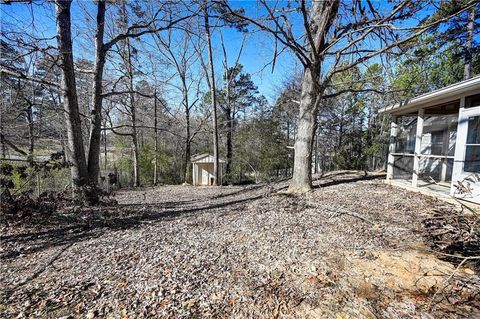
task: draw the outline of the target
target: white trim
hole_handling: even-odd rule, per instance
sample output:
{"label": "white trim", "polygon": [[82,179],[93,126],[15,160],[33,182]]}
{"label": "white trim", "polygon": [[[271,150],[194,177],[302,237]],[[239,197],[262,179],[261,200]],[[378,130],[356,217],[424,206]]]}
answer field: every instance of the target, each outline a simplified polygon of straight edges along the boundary
{"label": "white trim", "polygon": [[[214,163],[214,156],[213,156],[209,154],[201,154],[203,155],[198,155],[192,156],[190,160],[192,164],[193,163]],[[220,158],[218,158],[219,163],[226,163],[226,161]]]}
{"label": "white trim", "polygon": [[420,161],[422,141],[423,129],[425,113],[425,109],[419,109],[418,112],[416,131],[415,144],[415,153],[413,167],[412,181],[412,185],[413,187],[417,187],[418,183],[418,178],[420,174]]}
{"label": "white trim", "polygon": [[[452,178],[450,194],[453,196],[460,196],[457,194],[455,194],[456,189],[455,185],[460,181],[473,173],[464,171],[464,166],[466,146],[466,142],[468,130],[468,118],[475,116],[480,116],[480,106],[471,108],[464,108],[465,104],[465,97],[462,97],[460,104],[460,110],[458,120],[458,124],[456,141],[455,156],[453,168],[452,173]],[[469,200],[474,202],[480,204],[480,195],[475,195],[475,193],[473,198],[464,198],[465,200]],[[479,186],[477,182],[472,188],[476,190]]]}
{"label": "white trim", "polygon": [[387,180],[389,180],[393,179],[394,175],[394,155],[396,147],[398,129],[397,118],[393,116],[391,124],[390,138],[389,145],[389,149],[387,161]]}
{"label": "white trim", "polygon": [[405,101],[389,106],[383,108],[379,110],[379,113],[403,115],[413,112],[420,108],[427,108],[432,106],[457,100],[466,95],[475,94],[480,92],[480,75],[467,80],[463,81],[457,83],[416,97],[410,100]]}
{"label": "white trim", "polygon": [[[454,159],[454,156],[437,155],[427,154],[419,154],[418,157],[424,158],[428,158],[445,159]],[[416,155],[413,153],[392,153],[393,156],[402,156],[409,157],[413,157]]]}

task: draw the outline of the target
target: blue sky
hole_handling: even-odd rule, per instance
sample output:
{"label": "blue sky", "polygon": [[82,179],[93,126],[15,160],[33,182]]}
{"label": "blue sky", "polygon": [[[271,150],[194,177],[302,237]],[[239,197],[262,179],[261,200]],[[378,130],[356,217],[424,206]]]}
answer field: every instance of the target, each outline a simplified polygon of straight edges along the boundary
{"label": "blue sky", "polygon": [[[278,89],[296,69],[301,68],[291,52],[287,50],[278,58],[274,72],[271,72],[271,65],[265,65],[272,61],[273,45],[272,37],[262,32],[250,32],[242,55],[239,62],[244,65],[244,71],[250,73],[260,92],[266,96],[270,102],[274,101]],[[19,29],[34,32],[39,36],[52,37],[56,34],[55,26],[54,5],[50,2],[42,1],[31,5],[18,3],[10,5],[2,5],[0,10],[2,25],[10,24]],[[75,0],[72,7],[72,18],[74,42],[74,53],[76,58],[83,57],[93,61],[93,32],[94,34],[96,8],[94,2],[89,0]],[[230,64],[234,62],[242,40],[243,34],[234,29],[223,28],[222,32],[225,40]],[[241,6],[246,9],[248,16],[254,17],[266,13],[261,9],[257,9],[256,1],[230,1],[235,8]],[[217,78],[222,76],[222,53],[219,42],[218,32],[214,32],[213,40],[215,48],[214,52]],[[378,3],[381,10],[387,12],[392,9],[390,3],[374,1],[374,5]],[[293,20],[294,32],[303,28],[302,22]],[[373,40],[364,44],[373,47],[379,47],[379,41]],[[418,22],[413,19],[402,22],[404,26],[411,26]],[[427,8],[416,18],[422,18],[432,12]],[[112,12],[111,6],[106,13]],[[370,62],[379,61],[374,59]]]}
{"label": "blue sky", "polygon": [[[279,57],[273,75],[271,65],[265,66],[272,60],[273,48],[272,38],[264,33],[248,32],[247,41],[239,61],[244,67],[244,71],[252,74],[252,78],[262,94],[266,96],[272,103],[276,96],[277,89],[289,76],[294,68],[298,66],[294,57],[287,50]],[[52,37],[56,35],[54,4],[44,1],[30,5],[18,3],[8,5],[2,5],[0,13],[3,26],[10,24],[21,30],[25,30],[45,38]],[[74,52],[75,58],[86,58],[93,61],[93,30],[96,8],[93,1],[73,1],[72,10],[72,25],[74,41]],[[244,34],[233,29],[223,27],[222,31],[230,64],[233,64],[237,56]],[[221,76],[223,54],[221,50],[218,32],[213,32],[213,38],[217,77]],[[254,1],[244,1],[233,4],[245,6],[249,14],[255,14],[256,6]],[[91,33],[90,43],[86,43],[83,39],[85,32]],[[107,20],[109,9],[107,9]]]}

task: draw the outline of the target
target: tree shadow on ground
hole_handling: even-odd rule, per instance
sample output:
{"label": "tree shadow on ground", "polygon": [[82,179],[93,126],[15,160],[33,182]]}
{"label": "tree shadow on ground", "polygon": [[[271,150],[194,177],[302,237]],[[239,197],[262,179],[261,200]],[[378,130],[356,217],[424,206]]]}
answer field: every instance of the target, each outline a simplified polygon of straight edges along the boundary
{"label": "tree shadow on ground", "polygon": [[[374,175],[355,176],[355,177],[334,180],[322,183],[323,178],[318,179],[314,185],[313,186],[314,190],[316,188],[321,188],[333,186],[342,184],[359,182],[360,181],[364,181],[380,179],[384,179],[386,176],[386,174],[376,174]],[[332,176],[325,176],[329,178]]]}
{"label": "tree shadow on ground", "polygon": [[[83,221],[79,218],[74,220],[72,219],[57,220],[53,223],[55,227],[46,230],[0,236],[4,249],[0,256],[0,260],[6,260],[14,258],[20,255],[26,255],[41,251],[48,248],[75,243],[85,240],[99,237],[107,231],[113,231],[138,227],[144,224],[150,224],[165,221],[196,215],[210,211],[219,209],[229,206],[229,214],[242,212],[243,204],[262,198],[264,194],[255,193],[250,196],[236,200],[227,201],[219,203],[208,204],[208,198],[202,201],[200,205],[192,207],[183,207],[158,211],[166,208],[160,204],[125,204],[112,207],[105,207],[105,211],[111,210],[116,211],[120,211],[125,214],[119,217],[105,218],[105,215],[101,213],[93,214]],[[145,208],[142,213],[136,213],[139,207]]]}
{"label": "tree shadow on ground", "polygon": [[[0,260],[6,260],[42,251],[48,248],[72,244],[102,236],[105,232],[135,228],[147,224],[151,224],[200,214],[217,210],[218,216],[231,215],[243,212],[245,204],[259,199],[269,194],[261,191],[262,188],[273,193],[289,187],[278,182],[270,185],[255,185],[232,192],[203,198],[198,201],[198,205],[193,205],[193,200],[175,202],[171,201],[143,204],[139,203],[123,204],[110,207],[103,207],[92,213],[84,212],[75,217],[58,214],[53,214],[45,219],[43,229],[34,229],[26,232],[0,236],[0,240],[4,248],[0,255]],[[320,188],[347,183],[384,178],[384,175],[374,175],[358,176],[321,183],[322,178],[316,180],[315,188]],[[220,210],[227,207],[229,208],[227,212]],[[215,200],[222,200],[219,202],[210,202]],[[143,212],[138,212],[141,207]],[[243,196],[237,199],[239,195]]]}
{"label": "tree shadow on ground", "polygon": [[265,187],[265,184],[258,184],[260,185],[248,186],[244,187],[241,189],[240,190],[228,193],[217,195],[209,197],[209,199],[218,199],[246,193]]}

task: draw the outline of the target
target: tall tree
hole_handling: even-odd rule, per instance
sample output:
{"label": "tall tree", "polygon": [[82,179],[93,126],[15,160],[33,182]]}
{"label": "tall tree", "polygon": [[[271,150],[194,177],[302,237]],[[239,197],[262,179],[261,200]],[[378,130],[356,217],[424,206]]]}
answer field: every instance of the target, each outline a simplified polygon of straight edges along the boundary
{"label": "tall tree", "polygon": [[64,1],[62,0],[55,0],[56,10],[56,14],[57,36],[60,66],[62,73],[62,81],[63,101],[66,119],[67,129],[68,143],[71,155],[70,161],[72,162],[71,170],[73,182],[75,186],[80,186],[85,185],[88,181],[88,176],[81,126],[78,104],[73,57],[73,50],[71,32],[71,0]]}
{"label": "tall tree", "polygon": [[217,19],[217,23],[221,22],[228,26],[236,28],[238,31],[247,32],[246,27],[248,23],[243,19],[239,18],[230,12],[240,15],[244,13],[243,9],[232,10],[226,6],[226,0],[210,1],[202,0],[201,6],[204,17],[204,27],[206,43],[208,54],[208,70],[200,55],[202,65],[204,68],[209,86],[211,99],[212,109],[213,137],[214,151],[214,185],[218,185],[217,177],[219,176],[218,143],[219,139],[217,117],[217,102],[215,76],[214,62],[211,37],[211,28],[209,20],[211,10],[213,14]]}
{"label": "tall tree", "polygon": [[[226,117],[227,131],[227,151],[226,158],[227,156],[226,170],[225,174],[228,179],[231,174],[233,153],[233,136],[235,116],[235,107],[232,101],[232,85],[236,76],[238,75],[238,72],[239,60],[241,56],[245,42],[246,37],[244,35],[234,66],[231,68],[229,67],[228,56],[222,32],[220,32],[220,37],[223,54],[224,78],[224,92],[225,100],[222,106],[221,105]],[[253,85],[253,81],[251,84]]]}
{"label": "tall tree", "polygon": [[107,51],[115,43],[110,43],[104,44],[105,17],[106,7],[106,1],[100,0],[97,3],[96,27],[95,36],[95,59],[94,70],[92,106],[92,123],[89,140],[88,161],[88,173],[93,182],[97,183],[100,167],[99,163],[100,157],[102,114],[102,106],[103,98],[102,94],[103,88],[103,76],[106,59]]}
{"label": "tall tree", "polygon": [[[273,5],[265,0],[259,0],[266,15],[254,18],[237,13],[227,4],[230,13],[262,30],[271,34],[278,43],[291,50],[304,67],[299,113],[298,130],[295,143],[294,172],[289,188],[290,192],[301,193],[312,189],[311,173],[313,138],[316,130],[318,110],[323,100],[343,93],[343,91],[326,94],[325,90],[331,83],[332,77],[382,54],[388,53],[424,33],[428,30],[470,8],[478,2],[474,0],[465,2],[442,15],[425,22],[411,26],[405,26],[404,21],[409,20],[413,23],[417,15],[427,4],[422,1],[400,0],[389,2],[371,2],[330,0],[332,1],[314,1],[309,7],[305,0],[300,0],[296,5],[291,2],[283,4],[276,1]],[[293,28],[293,19],[302,21],[303,27],[300,34],[297,28]],[[435,6],[430,4],[429,9],[435,10]],[[372,48],[372,42],[377,44]]]}
{"label": "tall tree", "polygon": [[[133,48],[129,36],[123,40],[123,46],[121,50],[121,55],[126,72],[127,84],[127,88],[129,100],[129,112],[131,123],[130,137],[132,141],[133,163],[133,187],[140,187],[139,151],[137,129],[137,116],[134,81],[134,70],[132,58],[132,54]],[[127,25],[128,27],[128,15],[126,7],[126,2],[122,2],[121,11],[121,20],[122,26],[126,29],[125,32],[128,32]]]}
{"label": "tall tree", "polygon": [[[118,43],[127,39],[139,38],[143,35],[159,32],[170,29],[181,21],[188,19],[192,15],[181,15],[177,17],[174,13],[176,4],[171,2],[159,3],[157,7],[151,15],[147,15],[147,10],[142,10],[140,6],[135,6],[137,13],[141,20],[133,22],[125,28],[125,32],[121,32],[114,36],[108,41],[104,43],[105,5],[106,0],[98,0],[97,14],[95,67],[94,70],[95,77],[93,86],[92,128],[90,138],[88,158],[88,170],[90,178],[95,182],[98,182],[101,136],[103,91],[103,74],[108,52]],[[155,21],[159,24],[154,26]]]}
{"label": "tall tree", "polygon": [[213,57],[212,45],[210,29],[209,18],[209,13],[208,2],[205,0],[203,2],[204,23],[206,43],[207,43],[209,67],[208,71],[209,71],[208,81],[210,90],[211,97],[212,117],[213,128],[214,168],[214,177],[213,184],[214,186],[218,185],[219,167],[219,158],[218,135],[217,112],[216,85],[215,80],[215,75]]}
{"label": "tall tree", "polygon": [[467,39],[465,47],[465,58],[464,75],[464,79],[468,79],[472,76],[473,60],[472,62],[473,56],[473,41],[475,25],[476,12],[477,6],[473,6],[470,10],[468,15],[467,32]]}
{"label": "tall tree", "polygon": [[[184,182],[191,182],[190,160],[191,156],[192,142],[195,135],[192,131],[192,111],[199,100],[192,97],[198,96],[201,79],[196,78],[192,71],[192,67],[198,59],[196,52],[192,50],[191,35],[187,32],[178,32],[174,35],[170,29],[163,38],[158,32],[153,36],[158,49],[165,58],[168,65],[172,66],[176,71],[176,79],[180,80],[180,85],[172,85],[181,91],[181,102],[184,113],[185,127],[184,148],[183,175]],[[191,25],[183,26],[187,29],[192,29]]]}
{"label": "tall tree", "polygon": [[254,107],[261,104],[261,98],[258,94],[257,87],[252,80],[250,74],[242,72],[243,66],[237,63],[237,65],[226,70],[224,77],[225,84],[222,90],[218,92],[219,105],[224,117],[224,123],[226,134],[226,157],[227,161],[225,174],[227,178],[231,173],[233,157],[234,133],[236,124],[238,120],[238,114],[242,112],[253,112]]}

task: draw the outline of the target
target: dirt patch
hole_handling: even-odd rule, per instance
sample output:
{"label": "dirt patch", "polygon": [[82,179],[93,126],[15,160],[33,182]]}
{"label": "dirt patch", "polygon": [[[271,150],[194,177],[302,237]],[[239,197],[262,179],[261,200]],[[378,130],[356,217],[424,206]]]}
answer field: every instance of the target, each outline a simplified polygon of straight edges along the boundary
{"label": "dirt patch", "polygon": [[379,252],[371,253],[368,259],[362,258],[352,258],[352,271],[359,279],[361,283],[369,283],[380,288],[385,288],[394,292],[401,293],[407,292],[414,295],[429,295],[442,284],[441,283],[448,275],[454,271],[454,267],[450,263],[442,261],[431,254],[425,254],[414,251],[383,251]]}

